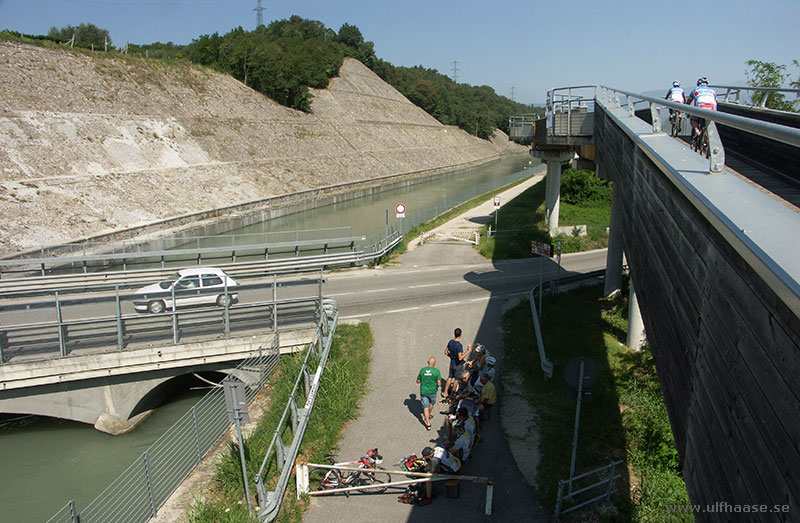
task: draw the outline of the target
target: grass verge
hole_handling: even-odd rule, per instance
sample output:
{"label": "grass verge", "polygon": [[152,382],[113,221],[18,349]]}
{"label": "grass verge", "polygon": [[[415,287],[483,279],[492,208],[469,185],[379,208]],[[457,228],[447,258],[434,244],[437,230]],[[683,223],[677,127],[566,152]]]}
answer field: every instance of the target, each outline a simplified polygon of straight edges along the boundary
{"label": "grass verge", "polygon": [[[357,416],[359,402],[366,391],[363,385],[367,377],[373,338],[368,323],[354,325],[339,325],[335,334],[326,369],[323,375],[315,405],[300,448],[298,459],[305,461],[322,462],[324,454],[335,452],[345,424]],[[238,446],[230,444],[220,460],[210,489],[190,510],[186,517],[191,523],[254,522],[258,519],[250,516],[243,501],[244,493]],[[270,382],[272,406],[265,414],[254,431],[245,442],[245,453],[249,476],[258,471],[302,364],[305,352],[281,357],[281,365]],[[290,482],[276,522],[300,522],[308,504],[307,500],[297,500]],[[264,482],[269,488],[277,479],[279,472],[272,465]],[[291,433],[287,431],[281,435],[286,445],[291,441]],[[251,478],[250,490],[254,497],[256,490]]]}
{"label": "grass verge", "polygon": [[627,328],[627,300],[623,298],[603,299],[601,287],[592,286],[546,297],[543,306],[543,336],[547,353],[555,365],[554,378],[546,380],[540,368],[529,303],[525,301],[507,312],[503,320],[506,362],[524,373],[523,389],[528,400],[537,410],[541,435],[541,458],[538,473],[538,497],[552,512],[556,502],[558,481],[569,477],[576,402],[566,399],[567,384],[564,379],[565,366],[573,357],[584,356],[594,359],[598,377],[592,387],[593,398],[582,405],[576,467],[576,475],[607,464],[613,460],[626,460],[618,493],[613,496],[613,509],[600,511],[601,503],[581,510],[566,520],[637,521],[692,521],[690,514],[668,514],[664,505],[689,503],[659,383],[649,350],[633,351],[624,346]]}

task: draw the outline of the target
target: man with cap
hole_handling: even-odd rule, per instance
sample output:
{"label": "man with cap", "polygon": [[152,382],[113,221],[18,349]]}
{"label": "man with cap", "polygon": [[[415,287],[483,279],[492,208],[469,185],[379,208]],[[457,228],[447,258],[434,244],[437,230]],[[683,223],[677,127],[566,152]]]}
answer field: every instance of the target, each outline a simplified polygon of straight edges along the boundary
{"label": "man with cap", "polygon": [[496,363],[496,358],[492,356],[486,356],[486,366],[485,373],[493,383],[496,373],[495,365]]}

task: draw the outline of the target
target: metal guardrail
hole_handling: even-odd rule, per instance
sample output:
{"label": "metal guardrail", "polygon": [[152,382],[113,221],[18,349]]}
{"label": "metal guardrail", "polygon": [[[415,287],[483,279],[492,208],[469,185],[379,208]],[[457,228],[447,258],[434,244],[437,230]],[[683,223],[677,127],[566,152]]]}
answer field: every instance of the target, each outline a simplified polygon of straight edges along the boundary
{"label": "metal guardrail", "polygon": [[[259,469],[254,478],[256,484],[258,501],[258,516],[260,521],[272,521],[278,514],[310,416],[316,399],[338,321],[338,313],[335,299],[329,299],[320,314],[320,321],[315,342],[311,344],[307,353],[273,437]],[[272,463],[281,471],[274,489],[267,492],[265,482]],[[292,442],[288,447],[284,445],[281,433],[291,426]],[[312,374],[308,370],[316,363],[316,371]],[[299,401],[303,401],[303,408],[298,407]]]}
{"label": "metal guardrail", "polygon": [[[744,91],[763,92],[767,93],[776,92],[785,92],[794,93],[800,98],[800,89],[782,88],[759,87],[751,86],[737,86],[715,85],[708,86],[714,89],[725,89],[724,98],[724,102],[735,103],[740,103],[740,92]],[[763,108],[766,107],[768,97],[764,96],[759,106]],[[735,96],[735,100],[730,99]]]}
{"label": "metal guardrail", "polygon": [[[605,101],[614,103],[617,107],[621,107],[619,95],[627,96],[628,102],[629,114],[633,115],[634,108],[633,99],[650,102],[651,110],[656,116],[653,120],[653,133],[661,132],[660,119],[657,115],[657,107],[666,107],[711,121],[718,122],[734,128],[778,141],[796,147],[800,147],[800,129],[711,110],[698,108],[691,105],[675,103],[670,101],[605,86],[601,86]],[[615,93],[613,100],[610,93]]]}
{"label": "metal guardrail", "polygon": [[[47,523],[90,523],[94,522],[143,523],[156,516],[159,508],[172,493],[215,445],[231,425],[227,413],[222,387],[216,387],[207,394],[156,441],[93,501],[79,511],[73,499],[49,519]],[[259,379],[246,385],[246,401],[251,404],[279,363],[279,343],[276,335],[271,347],[265,348],[259,356],[243,361],[237,368],[251,375],[256,371]]]}
{"label": "metal guardrail", "polygon": [[[7,324],[0,326],[0,365],[10,362],[13,350],[35,351],[41,357],[25,358],[26,363],[70,356],[76,348],[89,349],[92,354],[134,350],[137,343],[147,346],[154,343],[177,344],[188,337],[227,338],[251,334],[254,328],[268,328],[277,333],[279,319],[285,315],[302,313],[309,308],[317,309],[322,295],[323,275],[315,280],[280,281],[281,285],[317,283],[318,291],[314,297],[278,300],[278,276],[274,274],[271,283],[243,285],[226,289],[216,289],[213,294],[223,293],[229,295],[243,291],[264,289],[271,299],[245,304],[233,304],[223,299],[224,307],[184,308],[180,306],[158,314],[122,314],[122,304],[142,297],[136,294],[120,295],[118,287],[114,295],[68,300],[62,300],[57,292],[53,302],[21,303],[0,306],[0,311],[52,309],[54,321],[20,324]],[[115,313],[108,316],[65,320],[63,311],[65,306],[108,303]],[[148,293],[152,299],[162,294],[173,301],[184,292]]]}
{"label": "metal guardrail", "polygon": [[[610,501],[610,495],[618,491],[614,486],[614,482],[623,476],[615,472],[616,467],[624,463],[622,460],[612,462],[606,465],[585,473],[572,477],[568,480],[559,480],[559,484],[555,509],[554,514],[554,518],[558,519],[560,515],[568,513],[600,500]],[[601,494],[566,509],[562,509],[563,503],[582,494],[598,488],[602,486],[603,490]],[[573,483],[578,480],[605,473],[605,477],[596,482],[573,491]],[[568,494],[564,496],[563,491],[565,484],[568,488]]]}
{"label": "metal guardrail", "polygon": [[[123,288],[162,280],[175,272],[178,268],[162,269],[158,268],[133,271],[110,271],[42,276],[33,276],[24,278],[0,279],[0,298],[19,297],[48,294],[58,291],[62,293],[104,289],[113,290],[118,285]],[[221,269],[231,276],[238,278],[253,276],[262,276],[267,273],[293,272],[338,266],[361,265],[380,259],[400,243],[403,235],[398,231],[390,231],[386,237],[375,238],[373,242],[366,245],[366,249],[353,252],[275,259],[266,259],[257,261],[220,264],[213,265]]]}

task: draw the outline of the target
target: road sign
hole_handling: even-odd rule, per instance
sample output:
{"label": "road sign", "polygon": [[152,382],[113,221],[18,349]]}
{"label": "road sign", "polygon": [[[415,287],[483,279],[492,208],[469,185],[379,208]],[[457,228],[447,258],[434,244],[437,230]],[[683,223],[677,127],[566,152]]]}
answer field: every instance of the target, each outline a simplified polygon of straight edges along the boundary
{"label": "road sign", "polygon": [[495,209],[499,209],[500,207],[500,197],[494,197],[494,207]]}
{"label": "road sign", "polygon": [[531,241],[531,250],[532,254],[536,254],[542,256],[553,257],[553,246],[547,243],[535,241]]}
{"label": "road sign", "polygon": [[396,217],[399,218],[404,218],[405,216],[405,212],[406,208],[404,204],[400,203],[399,202],[396,206]]}

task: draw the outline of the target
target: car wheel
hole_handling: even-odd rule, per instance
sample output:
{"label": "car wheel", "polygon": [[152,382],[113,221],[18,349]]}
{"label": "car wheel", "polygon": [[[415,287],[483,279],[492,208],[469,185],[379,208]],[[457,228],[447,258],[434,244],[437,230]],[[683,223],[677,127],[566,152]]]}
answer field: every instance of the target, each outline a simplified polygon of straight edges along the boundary
{"label": "car wheel", "polygon": [[223,307],[230,306],[232,302],[232,297],[229,295],[219,295],[216,301],[216,302],[219,307]]}
{"label": "car wheel", "polygon": [[148,311],[151,313],[156,314],[164,312],[165,308],[164,302],[159,300],[155,300],[157,301],[152,301],[148,303]]}

